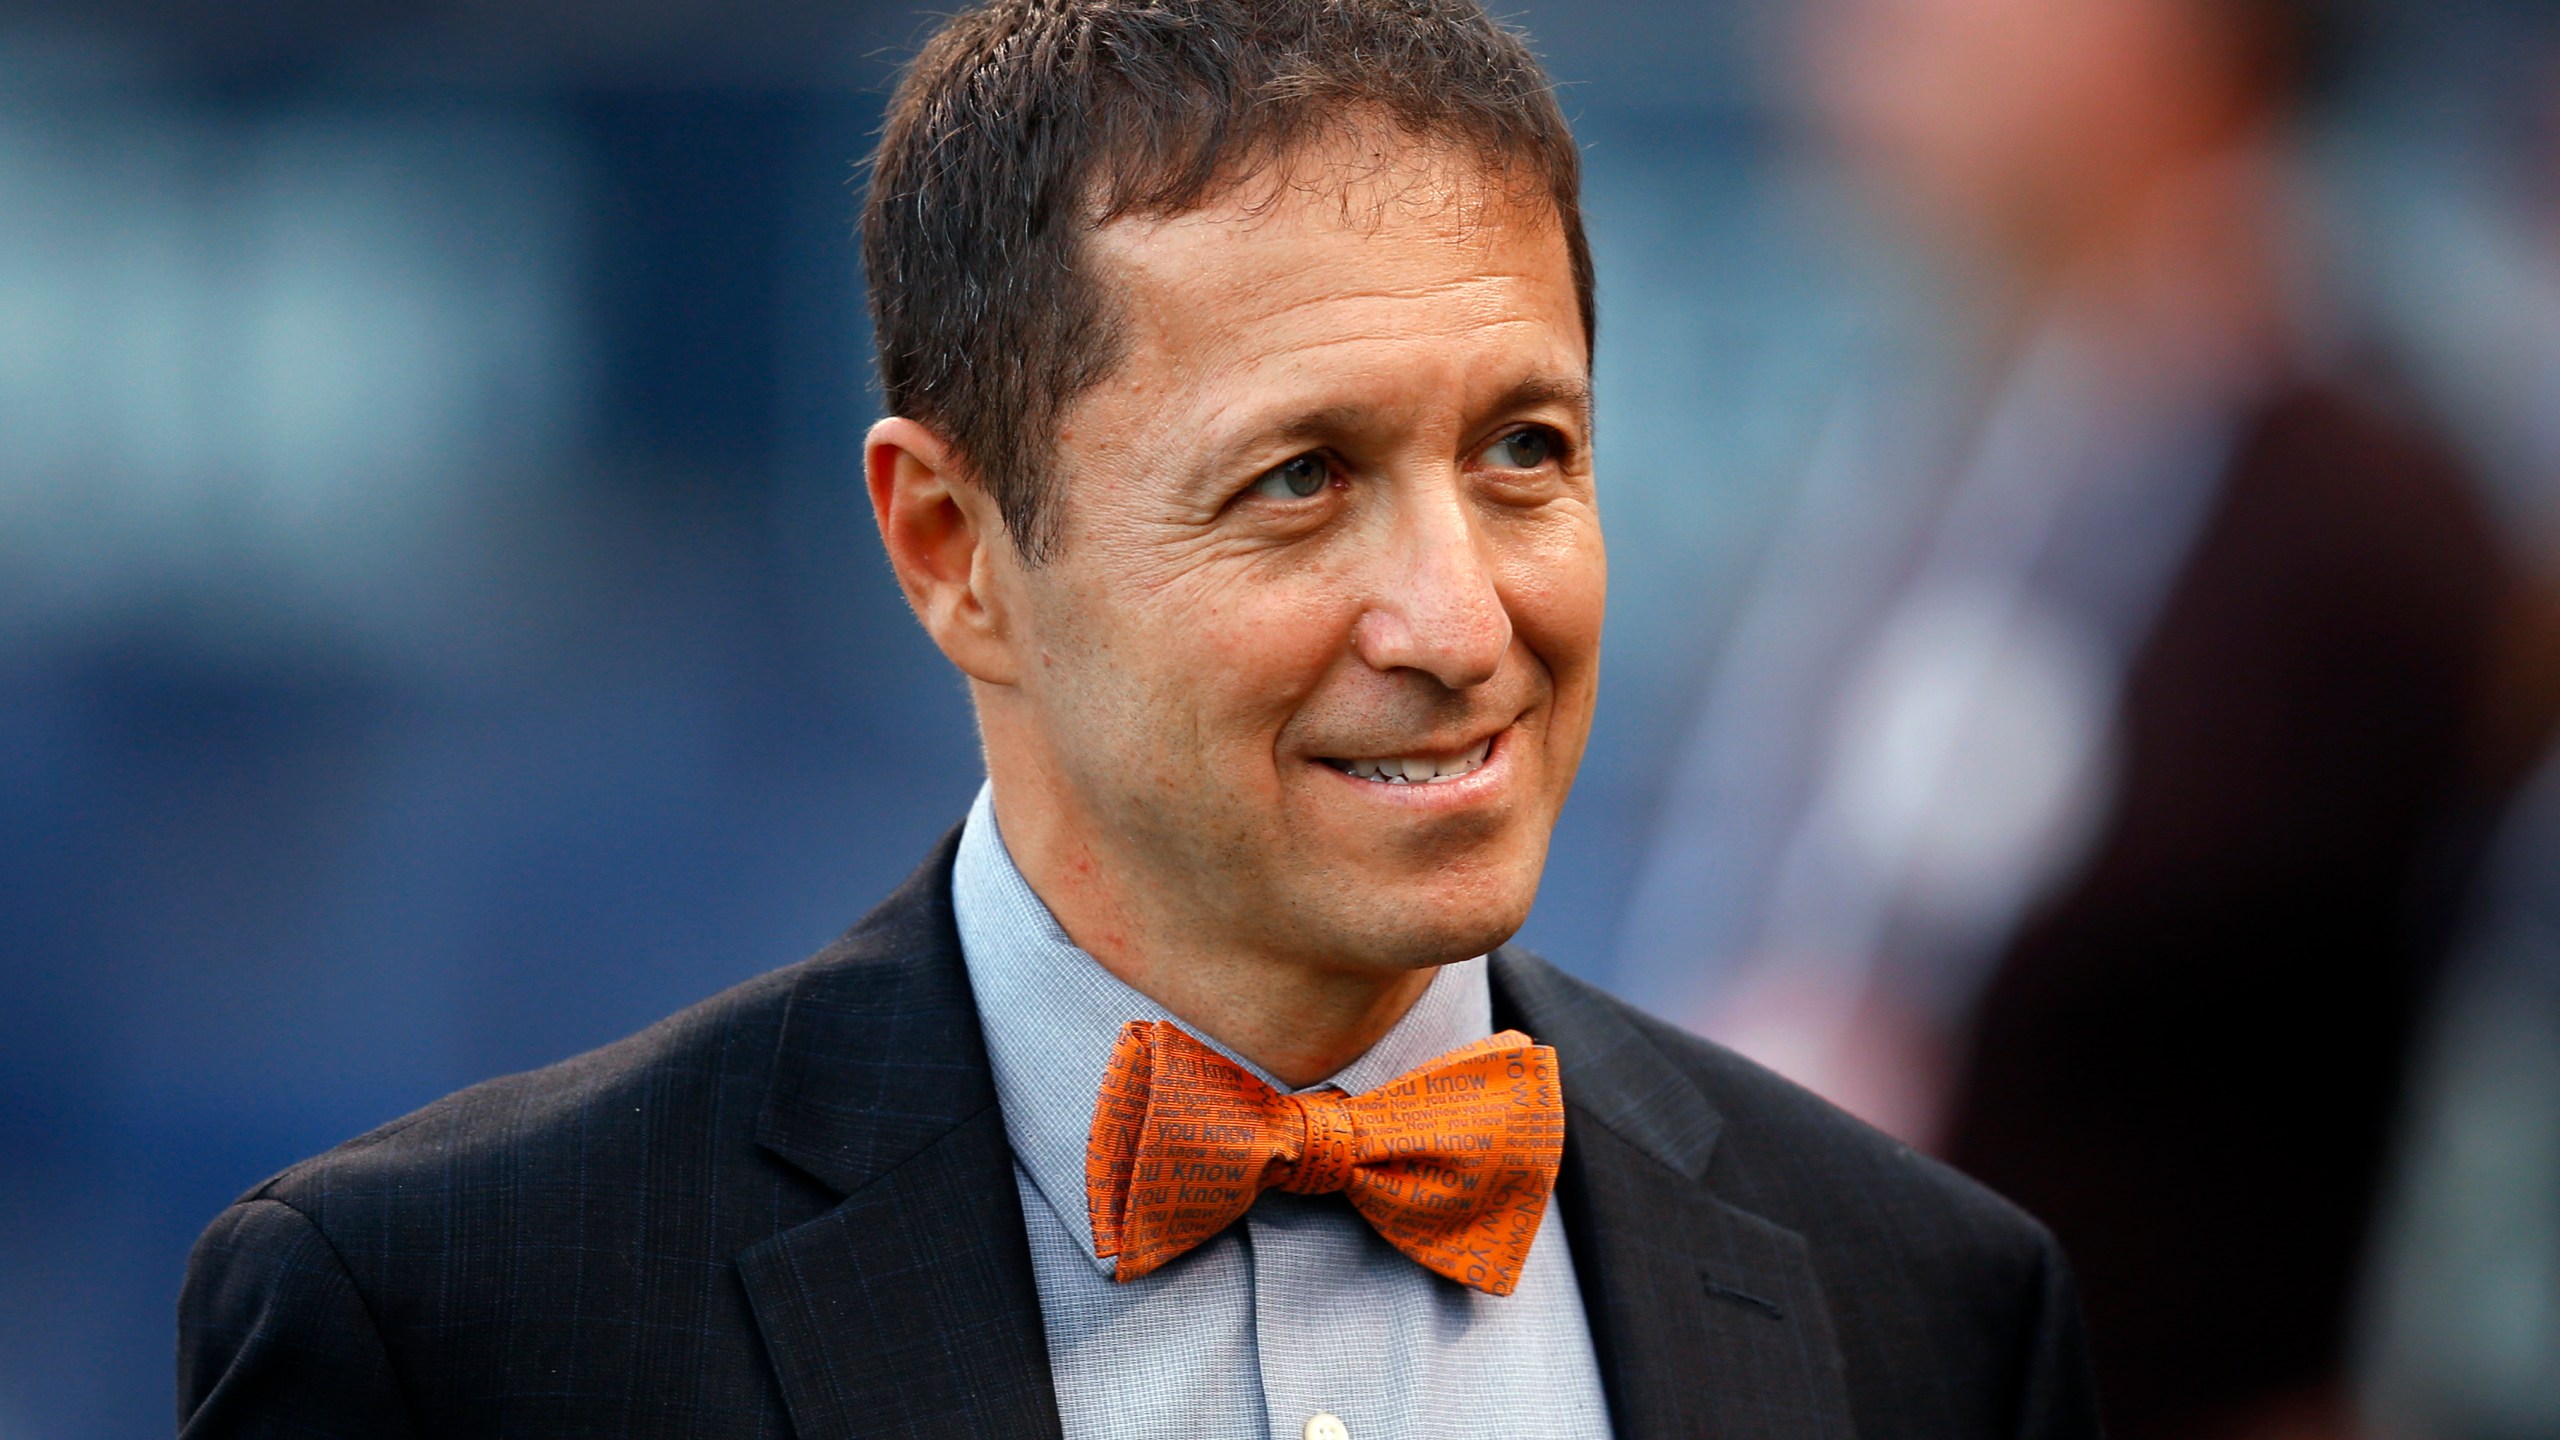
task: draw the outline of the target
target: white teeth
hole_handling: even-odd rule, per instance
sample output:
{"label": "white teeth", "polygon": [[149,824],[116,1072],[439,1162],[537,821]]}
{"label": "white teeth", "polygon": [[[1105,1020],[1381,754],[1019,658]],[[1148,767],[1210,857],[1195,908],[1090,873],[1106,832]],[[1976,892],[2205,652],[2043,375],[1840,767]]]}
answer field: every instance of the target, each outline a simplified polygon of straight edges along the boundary
{"label": "white teeth", "polygon": [[1396,757],[1327,762],[1357,778],[1385,784],[1414,784],[1443,782],[1464,776],[1480,768],[1488,758],[1491,742],[1489,737],[1461,754],[1443,759],[1424,757]]}

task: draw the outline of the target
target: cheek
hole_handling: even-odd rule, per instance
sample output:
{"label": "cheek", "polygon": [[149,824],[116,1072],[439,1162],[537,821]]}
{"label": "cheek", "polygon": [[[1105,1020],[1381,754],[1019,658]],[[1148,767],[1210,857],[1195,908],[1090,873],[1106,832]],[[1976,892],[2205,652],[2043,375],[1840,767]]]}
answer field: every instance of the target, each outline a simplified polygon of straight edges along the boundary
{"label": "cheek", "polygon": [[1135,653],[1127,657],[1146,673],[1162,710],[1180,713],[1196,750],[1268,750],[1278,731],[1320,685],[1347,644],[1352,615],[1344,614],[1343,590],[1310,571],[1264,576],[1247,567],[1206,566],[1147,598],[1141,633],[1131,636]]}
{"label": "cheek", "polygon": [[1501,559],[1502,589],[1516,632],[1544,662],[1563,699],[1586,698],[1596,674],[1605,606],[1607,575],[1605,548],[1596,519],[1588,510],[1579,509],[1524,528],[1505,545]]}
{"label": "cheek", "polygon": [[1200,618],[1197,632],[1215,653],[1219,671],[1238,694],[1265,696],[1276,702],[1294,701],[1311,691],[1346,644],[1350,620],[1359,607],[1345,604],[1340,588],[1288,581],[1270,582],[1247,580],[1227,586]]}

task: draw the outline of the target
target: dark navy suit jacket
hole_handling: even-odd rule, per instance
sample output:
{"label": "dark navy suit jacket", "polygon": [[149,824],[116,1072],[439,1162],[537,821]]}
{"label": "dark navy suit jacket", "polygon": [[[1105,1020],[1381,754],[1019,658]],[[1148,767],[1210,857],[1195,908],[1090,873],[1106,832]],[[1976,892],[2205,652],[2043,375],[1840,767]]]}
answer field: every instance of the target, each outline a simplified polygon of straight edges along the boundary
{"label": "dark navy suit jacket", "polygon": [[[281,1174],[224,1211],[196,1247],[181,1304],[178,1397],[184,1436],[797,1436],[1057,1436],[1059,1423],[1012,1162],[959,949],[946,845],[846,937],[806,963],[758,978],[612,1046],[553,1067],[472,1087]],[[1569,1117],[1560,1195],[1616,1430],[1627,1437],[2090,1437],[2097,1430],[2077,1303],[2064,1261],[2047,1232],[2003,1201],[1738,1057],[1637,1013],[1521,951],[1502,950],[1492,964],[1497,1018],[1558,1050]]]}

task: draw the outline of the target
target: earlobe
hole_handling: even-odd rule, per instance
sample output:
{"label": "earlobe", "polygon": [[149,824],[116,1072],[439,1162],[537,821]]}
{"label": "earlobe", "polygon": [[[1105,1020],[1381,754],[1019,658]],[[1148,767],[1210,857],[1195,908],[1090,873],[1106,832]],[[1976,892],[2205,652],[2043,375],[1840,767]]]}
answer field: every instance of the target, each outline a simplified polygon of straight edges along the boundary
{"label": "earlobe", "polygon": [[930,428],[907,417],[889,417],[874,424],[865,445],[866,484],[888,560],[915,614],[946,657],[972,678],[989,684],[1013,684],[1016,671],[1009,614],[1001,591],[1007,540],[999,517],[956,449]]}

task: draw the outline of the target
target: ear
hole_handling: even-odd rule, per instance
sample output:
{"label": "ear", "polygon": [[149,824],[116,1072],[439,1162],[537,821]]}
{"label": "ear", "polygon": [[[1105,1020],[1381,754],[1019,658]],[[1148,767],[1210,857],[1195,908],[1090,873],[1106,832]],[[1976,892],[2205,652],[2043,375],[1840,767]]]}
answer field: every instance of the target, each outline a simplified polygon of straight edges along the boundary
{"label": "ear", "polygon": [[995,509],[954,447],[926,426],[906,417],[889,417],[874,424],[864,446],[867,487],[889,562],[912,609],[944,655],[972,679],[991,684],[1012,685],[1019,672],[1004,583],[1015,569],[1010,540]]}

